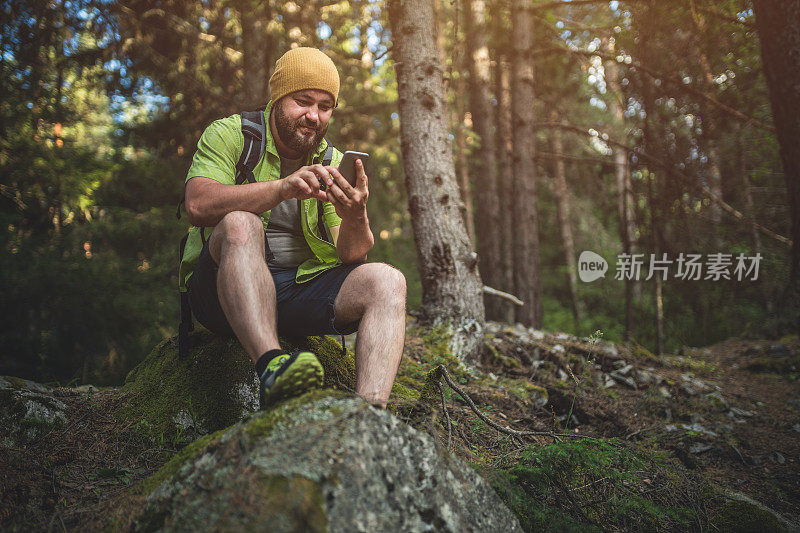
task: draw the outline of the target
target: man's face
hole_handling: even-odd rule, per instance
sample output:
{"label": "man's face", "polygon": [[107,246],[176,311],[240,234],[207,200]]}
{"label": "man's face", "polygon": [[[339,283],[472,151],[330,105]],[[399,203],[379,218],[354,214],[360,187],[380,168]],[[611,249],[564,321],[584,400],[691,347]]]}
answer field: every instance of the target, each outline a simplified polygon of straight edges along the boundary
{"label": "man's face", "polygon": [[329,93],[319,90],[309,89],[292,93],[280,99],[275,106],[275,127],[282,143],[292,150],[305,154],[315,148],[322,140],[325,135],[334,105],[333,97]]}

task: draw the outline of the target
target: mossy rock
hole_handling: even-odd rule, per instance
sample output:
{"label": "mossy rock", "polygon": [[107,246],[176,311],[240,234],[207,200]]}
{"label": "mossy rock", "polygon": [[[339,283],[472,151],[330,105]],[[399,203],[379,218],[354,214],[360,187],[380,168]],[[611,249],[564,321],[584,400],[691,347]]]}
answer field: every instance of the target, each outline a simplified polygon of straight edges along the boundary
{"label": "mossy rock", "polygon": [[[261,405],[261,392],[253,363],[236,339],[218,337],[199,327],[190,337],[190,355],[183,359],[179,357],[175,338],[166,340],[156,346],[143,362],[129,373],[121,390],[123,400],[116,414],[119,419],[135,421],[135,428],[151,440],[182,443],[235,424],[247,414],[258,410]],[[341,346],[328,337],[310,337],[306,339],[280,339],[284,350],[309,349],[317,355],[325,368],[325,387],[355,388],[355,364],[352,352],[342,353]]]}
{"label": "mossy rock", "polygon": [[520,531],[518,522],[487,483],[468,465],[437,446],[431,436],[417,431],[388,413],[340,391],[316,390],[251,415],[232,427],[197,440],[139,487],[145,499],[140,508],[133,510],[133,531],[257,530],[284,531],[420,531],[441,530]]}
{"label": "mossy rock", "polygon": [[67,422],[67,406],[62,402],[54,397],[53,392],[44,385],[16,377],[6,376],[0,376],[0,448],[32,443],[53,429],[61,426]]}
{"label": "mossy rock", "polygon": [[723,504],[712,517],[711,522],[715,530],[733,533],[769,533],[786,531],[774,513],[747,501],[737,500],[732,500]]}

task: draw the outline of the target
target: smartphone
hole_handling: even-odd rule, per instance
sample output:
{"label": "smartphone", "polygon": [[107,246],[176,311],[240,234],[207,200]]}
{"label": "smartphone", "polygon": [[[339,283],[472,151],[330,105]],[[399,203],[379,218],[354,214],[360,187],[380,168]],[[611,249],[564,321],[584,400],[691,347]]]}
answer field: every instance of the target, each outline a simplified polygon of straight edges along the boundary
{"label": "smartphone", "polygon": [[339,165],[338,169],[351,186],[356,187],[356,178],[355,161],[360,158],[364,164],[369,157],[369,154],[355,151],[346,151]]}

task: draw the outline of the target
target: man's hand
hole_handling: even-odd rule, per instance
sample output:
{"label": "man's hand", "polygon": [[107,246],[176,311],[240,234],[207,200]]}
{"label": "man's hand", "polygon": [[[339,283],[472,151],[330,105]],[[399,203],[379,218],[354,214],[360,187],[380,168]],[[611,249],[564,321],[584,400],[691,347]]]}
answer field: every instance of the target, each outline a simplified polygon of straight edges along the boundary
{"label": "man's hand", "polygon": [[300,200],[304,200],[310,198],[316,198],[322,201],[327,201],[328,197],[325,192],[320,190],[320,183],[324,181],[326,183],[332,183],[330,175],[326,168],[319,164],[309,166],[305,166],[286,177],[281,180],[281,199],[286,199],[295,198]]}
{"label": "man's hand", "polygon": [[328,185],[327,195],[326,199],[334,205],[337,215],[345,221],[365,220],[367,213],[367,201],[369,196],[368,185],[368,178],[365,172],[363,162],[359,159],[355,161],[356,177],[356,187],[351,186],[337,168],[329,166],[324,168],[333,178],[333,182]]}

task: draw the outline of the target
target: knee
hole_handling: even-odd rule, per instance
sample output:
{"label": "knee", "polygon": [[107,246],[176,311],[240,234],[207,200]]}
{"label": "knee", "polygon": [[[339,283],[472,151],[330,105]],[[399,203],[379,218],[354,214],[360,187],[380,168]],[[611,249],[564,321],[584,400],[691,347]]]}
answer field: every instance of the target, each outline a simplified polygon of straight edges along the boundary
{"label": "knee", "polygon": [[221,236],[226,244],[234,246],[240,246],[253,243],[257,243],[263,246],[264,233],[262,219],[253,213],[241,211],[233,211],[224,216],[215,228],[214,232],[219,231]]}
{"label": "knee", "polygon": [[376,304],[386,307],[396,307],[405,308],[406,298],[406,280],[404,274],[397,269],[389,265],[381,263],[374,263],[369,278],[368,286]]}

